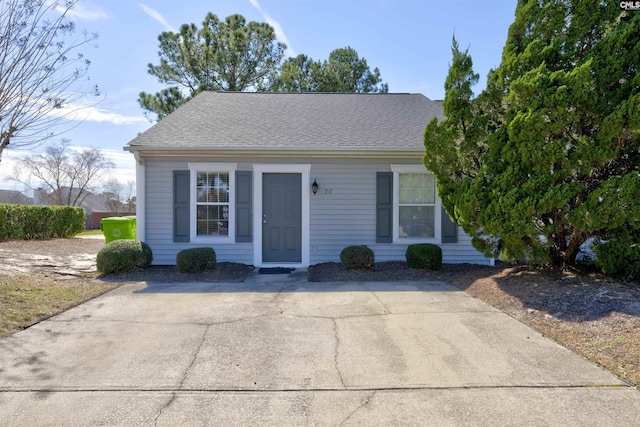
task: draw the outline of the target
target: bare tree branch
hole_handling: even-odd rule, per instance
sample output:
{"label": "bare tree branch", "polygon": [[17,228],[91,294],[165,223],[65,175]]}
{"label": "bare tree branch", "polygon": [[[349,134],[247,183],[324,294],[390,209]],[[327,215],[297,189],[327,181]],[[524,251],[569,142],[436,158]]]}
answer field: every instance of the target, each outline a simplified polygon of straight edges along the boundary
{"label": "bare tree branch", "polygon": [[[86,94],[98,94],[97,86],[87,84],[90,61],[77,51],[80,47],[92,44],[97,38],[97,33],[89,34],[83,31],[79,37],[75,37],[76,31],[75,24],[68,19],[69,12],[79,0],[66,0],[62,2],[47,0],[0,0],[0,155],[11,144],[12,148],[34,147],[49,138],[62,134],[66,130],[55,130],[55,126],[75,112],[74,108],[68,108]],[[92,86],[87,91],[86,86]]]}
{"label": "bare tree branch", "polygon": [[109,172],[115,165],[105,157],[98,148],[86,148],[76,151],[71,149],[68,140],[63,140],[61,143],[49,146],[44,153],[33,153],[18,159],[13,174],[9,180],[23,184],[28,188],[37,192],[41,198],[44,197],[46,202],[53,205],[59,205],[80,206],[91,193],[95,193],[102,187],[106,180]]}

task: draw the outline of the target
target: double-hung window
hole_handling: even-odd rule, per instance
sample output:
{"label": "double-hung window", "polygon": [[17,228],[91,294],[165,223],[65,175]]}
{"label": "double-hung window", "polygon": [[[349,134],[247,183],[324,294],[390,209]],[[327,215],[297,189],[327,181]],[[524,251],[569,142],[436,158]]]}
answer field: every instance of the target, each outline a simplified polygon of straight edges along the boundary
{"label": "double-hung window", "polygon": [[202,241],[206,240],[219,241],[233,240],[234,220],[234,208],[235,164],[225,164],[189,163],[192,179],[192,222],[191,229],[192,241]]}
{"label": "double-hung window", "polygon": [[438,212],[435,179],[434,175],[421,167],[399,165],[393,167],[394,177],[394,236],[394,241],[413,240],[429,240],[439,237],[439,232],[436,228]]}

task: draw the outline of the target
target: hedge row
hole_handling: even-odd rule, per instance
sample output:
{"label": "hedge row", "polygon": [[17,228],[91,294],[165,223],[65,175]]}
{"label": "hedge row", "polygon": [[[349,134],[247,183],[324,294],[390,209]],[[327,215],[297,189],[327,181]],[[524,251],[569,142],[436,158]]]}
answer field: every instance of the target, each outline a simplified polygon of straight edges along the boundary
{"label": "hedge row", "polygon": [[0,204],[0,239],[14,239],[18,240],[41,239],[64,237],[70,237],[85,230],[85,213],[81,207],[65,206],[40,206],[5,204]]}

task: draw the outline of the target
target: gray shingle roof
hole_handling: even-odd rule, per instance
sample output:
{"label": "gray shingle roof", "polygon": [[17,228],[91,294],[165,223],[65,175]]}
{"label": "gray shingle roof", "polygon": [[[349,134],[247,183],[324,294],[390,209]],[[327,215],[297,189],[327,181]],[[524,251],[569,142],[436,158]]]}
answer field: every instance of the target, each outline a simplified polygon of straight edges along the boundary
{"label": "gray shingle roof", "polygon": [[203,92],[130,142],[125,149],[132,151],[145,150],[227,150],[324,151],[384,151],[388,150],[423,151],[423,135],[426,124],[434,117],[443,118],[442,101],[433,101],[421,94],[387,94],[285,93]]}
{"label": "gray shingle roof", "polygon": [[0,203],[10,204],[14,204],[33,205],[33,198],[25,195],[22,192],[14,190],[0,190]]}

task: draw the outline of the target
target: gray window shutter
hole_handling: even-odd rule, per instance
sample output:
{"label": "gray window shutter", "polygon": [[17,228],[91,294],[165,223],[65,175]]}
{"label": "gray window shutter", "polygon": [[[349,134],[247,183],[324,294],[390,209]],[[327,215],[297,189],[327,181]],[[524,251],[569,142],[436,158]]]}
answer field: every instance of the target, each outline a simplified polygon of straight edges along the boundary
{"label": "gray window shutter", "polygon": [[235,242],[252,242],[252,171],[236,171],[236,225]]}
{"label": "gray window shutter", "polygon": [[173,171],[173,228],[174,232],[173,239],[174,242],[189,242],[190,238],[190,172],[188,171]]}
{"label": "gray window shutter", "polygon": [[442,206],[441,213],[441,243],[458,243],[458,226],[452,221],[447,213]]}
{"label": "gray window shutter", "polygon": [[377,172],[376,179],[376,243],[392,243],[393,238],[392,234],[393,226],[393,172]]}

